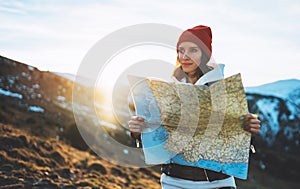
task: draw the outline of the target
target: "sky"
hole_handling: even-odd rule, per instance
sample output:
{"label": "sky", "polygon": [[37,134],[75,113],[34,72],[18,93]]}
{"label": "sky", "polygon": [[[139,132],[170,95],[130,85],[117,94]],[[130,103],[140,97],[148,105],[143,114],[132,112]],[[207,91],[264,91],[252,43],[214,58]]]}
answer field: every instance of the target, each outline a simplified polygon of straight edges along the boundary
{"label": "sky", "polygon": [[[89,51],[97,42],[113,32],[132,25],[147,23],[156,23],[174,26],[183,30],[200,24],[211,26],[213,35],[213,57],[216,62],[225,64],[225,77],[237,73],[242,73],[244,86],[256,86],[280,80],[291,79],[300,79],[300,1],[294,0],[254,0],[250,1],[240,0],[212,0],[208,1],[200,0],[153,0],[149,1],[137,0],[87,0],[83,1],[75,0],[0,0],[0,55],[36,67],[41,70],[76,74],[83,59]],[[134,64],[138,60],[151,58],[145,51],[138,49],[132,49],[115,58],[122,59],[127,65]],[[176,56],[175,52],[166,49],[158,51],[166,51],[156,57],[175,64]],[[106,74],[118,74],[123,72],[116,62],[115,67],[106,70]],[[130,60],[132,56],[140,57],[140,59]]]}

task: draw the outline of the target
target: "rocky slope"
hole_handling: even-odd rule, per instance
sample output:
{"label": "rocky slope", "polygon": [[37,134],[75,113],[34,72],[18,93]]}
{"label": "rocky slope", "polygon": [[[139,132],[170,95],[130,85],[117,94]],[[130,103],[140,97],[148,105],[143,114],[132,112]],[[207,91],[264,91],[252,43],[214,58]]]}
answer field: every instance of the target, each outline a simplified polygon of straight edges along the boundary
{"label": "rocky slope", "polygon": [[126,168],[117,166],[107,162],[96,156],[88,152],[79,150],[68,145],[61,141],[51,138],[47,139],[30,135],[22,130],[17,129],[12,126],[0,123],[0,184],[0,188],[89,188],[152,188],[159,188],[159,174],[150,169]]}

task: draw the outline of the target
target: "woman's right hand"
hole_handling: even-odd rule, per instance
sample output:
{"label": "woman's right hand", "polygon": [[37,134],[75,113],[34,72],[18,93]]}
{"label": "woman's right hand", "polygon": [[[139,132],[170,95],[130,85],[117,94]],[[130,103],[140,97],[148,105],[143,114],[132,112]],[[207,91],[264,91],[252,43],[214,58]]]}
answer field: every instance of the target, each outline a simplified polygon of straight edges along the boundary
{"label": "woman's right hand", "polygon": [[131,132],[136,135],[142,134],[141,133],[143,128],[147,127],[146,123],[144,122],[144,118],[139,117],[135,116],[132,116],[128,123],[129,124],[129,128],[130,132]]}

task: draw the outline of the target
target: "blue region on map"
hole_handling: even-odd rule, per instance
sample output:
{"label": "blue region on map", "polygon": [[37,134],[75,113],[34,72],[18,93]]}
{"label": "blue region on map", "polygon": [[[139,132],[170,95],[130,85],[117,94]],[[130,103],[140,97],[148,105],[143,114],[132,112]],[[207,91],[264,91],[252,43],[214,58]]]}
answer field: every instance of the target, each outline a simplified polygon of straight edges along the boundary
{"label": "blue region on map", "polygon": [[219,172],[221,171],[226,174],[231,175],[238,178],[245,179],[247,178],[248,170],[248,163],[241,163],[223,164],[219,162],[208,160],[201,160],[197,162],[189,162],[184,159],[182,155],[178,154],[173,154],[168,151],[164,146],[165,142],[168,138],[168,134],[164,127],[161,126],[151,132],[146,132],[142,134],[143,152],[144,150],[145,160],[146,164],[159,164],[170,163],[170,162],[179,164],[183,165],[194,166],[203,168]]}

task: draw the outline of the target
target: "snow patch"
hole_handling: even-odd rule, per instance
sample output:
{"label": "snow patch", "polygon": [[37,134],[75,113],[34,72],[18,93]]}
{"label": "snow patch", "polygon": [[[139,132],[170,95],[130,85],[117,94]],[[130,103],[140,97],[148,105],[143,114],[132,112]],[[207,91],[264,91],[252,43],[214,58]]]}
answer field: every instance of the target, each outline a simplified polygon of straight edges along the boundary
{"label": "snow patch", "polygon": [[266,136],[268,132],[272,132],[271,138],[267,139],[269,143],[271,143],[275,140],[275,136],[276,136],[280,129],[280,126],[278,122],[278,118],[279,114],[278,109],[278,102],[274,101],[274,99],[262,99],[257,101],[257,105],[264,116],[269,122],[269,126],[270,124],[271,128],[262,127],[261,130],[261,134],[262,136]]}
{"label": "snow patch", "polygon": [[27,77],[29,75],[25,72],[23,72],[20,74],[24,77]]}
{"label": "snow patch", "polygon": [[44,112],[45,110],[43,108],[36,106],[30,106],[29,105],[28,110],[35,112],[45,113]]}
{"label": "snow patch", "polygon": [[34,69],[34,67],[28,65],[27,69],[28,67],[28,70],[33,71]]}
{"label": "snow patch", "polygon": [[32,86],[33,89],[37,89],[41,86],[39,84],[35,84],[33,85]]}
{"label": "snow patch", "polygon": [[57,96],[57,100],[60,101],[65,101],[67,99],[63,96]]}
{"label": "snow patch", "polygon": [[129,153],[128,149],[123,149],[123,153],[125,154],[129,154]]}
{"label": "snow patch", "polygon": [[294,133],[296,133],[298,129],[297,128],[293,128],[289,126],[288,126],[284,127],[284,128],[283,132],[285,136],[286,136],[288,140],[293,140],[294,138]]}
{"label": "snow patch", "polygon": [[265,170],[266,169],[266,165],[261,161],[259,161],[259,165],[262,170]]}
{"label": "snow patch", "polygon": [[8,78],[8,82],[11,84],[15,84],[13,83],[15,82],[13,78]]}
{"label": "snow patch", "polygon": [[24,97],[22,95],[18,93],[14,93],[9,91],[4,90],[0,88],[0,94],[3,95],[17,98],[21,99]]}

